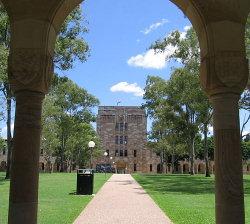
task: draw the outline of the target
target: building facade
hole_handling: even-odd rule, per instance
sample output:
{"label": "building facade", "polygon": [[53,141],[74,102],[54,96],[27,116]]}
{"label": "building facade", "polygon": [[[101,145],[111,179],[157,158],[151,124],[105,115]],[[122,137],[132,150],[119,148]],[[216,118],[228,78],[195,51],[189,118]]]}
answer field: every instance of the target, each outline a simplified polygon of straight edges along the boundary
{"label": "building facade", "polygon": [[119,173],[126,173],[141,172],[146,173],[153,172],[157,172],[157,166],[160,162],[160,158],[151,150],[147,149],[147,120],[145,110],[135,106],[100,106],[98,111],[97,124],[97,133],[100,138],[103,151],[108,153],[107,157],[102,156],[94,161],[94,167],[97,167],[103,164],[109,165]]}

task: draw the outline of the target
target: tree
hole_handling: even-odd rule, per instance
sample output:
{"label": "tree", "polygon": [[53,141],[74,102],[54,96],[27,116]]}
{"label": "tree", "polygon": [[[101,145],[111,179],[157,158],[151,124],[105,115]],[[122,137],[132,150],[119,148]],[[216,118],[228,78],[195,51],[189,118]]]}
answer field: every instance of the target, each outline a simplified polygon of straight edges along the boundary
{"label": "tree", "polygon": [[4,139],[1,137],[0,138],[0,152],[3,152],[4,151],[6,147],[6,143]]}
{"label": "tree", "polygon": [[[54,155],[59,159],[61,172],[65,171],[64,166],[65,162],[71,171],[71,169],[74,163],[83,166],[87,158],[84,154],[85,152],[87,156],[88,147],[87,143],[92,139],[95,138],[95,132],[90,123],[91,122],[95,121],[95,117],[91,110],[94,106],[98,105],[99,101],[84,89],[78,86],[72,81],[66,77],[61,77],[55,76],[54,78],[52,87],[50,93],[46,97],[44,103],[43,121],[45,125],[43,130],[44,154],[51,156]],[[49,142],[52,135],[54,140],[53,145]],[[81,159],[78,159],[80,155]]]}
{"label": "tree", "polygon": [[[241,129],[241,139],[242,141],[245,136],[244,134],[243,136],[243,132],[246,126],[250,119],[250,76],[249,78],[247,87],[244,91],[241,97],[239,104],[239,108],[245,111],[246,111]],[[246,50],[247,58],[250,59],[250,15],[249,15],[247,20],[246,27]],[[250,68],[250,63],[249,66]]]}
{"label": "tree", "polygon": [[[66,19],[63,25],[59,34],[56,42],[54,62],[56,67],[61,70],[67,70],[73,67],[74,61],[77,59],[82,62],[86,61],[89,54],[89,48],[87,43],[83,40],[82,36],[88,31],[84,23],[84,17],[83,19],[81,8],[77,7]],[[13,95],[11,91],[7,76],[7,60],[9,49],[10,32],[9,31],[9,19],[7,14],[5,10],[1,4],[0,6],[0,51],[1,49],[0,58],[0,75],[1,91],[6,99],[6,116],[8,151],[7,170],[6,175],[6,179],[10,178],[9,177],[10,165],[12,135],[11,134],[11,119],[12,103]]]}
{"label": "tree", "polygon": [[61,28],[60,32],[57,38],[55,48],[55,54],[54,59],[55,67],[61,70],[68,70],[72,68],[76,59],[81,62],[85,62],[89,56],[89,52],[90,50],[88,45],[83,38],[83,35],[88,32],[81,8],[80,6],[73,10],[70,14],[66,19],[63,24]]}
{"label": "tree", "polygon": [[55,104],[55,97],[54,97],[50,94],[45,97],[44,103],[43,101],[42,120],[42,124],[43,130],[42,128],[41,149],[41,153],[49,166],[49,170],[51,173],[52,168],[50,164],[52,163],[52,159],[55,153],[55,152],[60,145],[60,140],[59,140],[57,135],[59,128],[56,122],[56,118],[60,113],[60,108],[59,106]]}
{"label": "tree", "polygon": [[184,107],[185,109],[181,112],[185,114],[187,135],[190,136],[188,141],[191,149],[190,153],[191,169],[191,175],[194,171],[193,160],[194,160],[195,154],[194,140],[198,129],[203,132],[205,140],[204,145],[204,149],[206,164],[206,176],[209,176],[208,160],[207,153],[207,143],[206,141],[207,137],[208,127],[211,122],[212,114],[212,109],[208,99],[200,87],[199,78],[200,55],[198,39],[194,30],[191,26],[187,31],[185,35],[178,31],[173,32],[165,38],[161,40],[156,41],[151,47],[156,51],[165,51],[168,46],[172,46],[175,50],[166,60],[173,59],[181,63],[182,67],[174,71],[171,78],[176,81],[172,81],[173,85],[172,91],[179,89],[174,93],[178,96],[174,96],[177,102],[181,103],[180,108]]}
{"label": "tree", "polygon": [[152,130],[150,133],[149,139],[152,141],[149,143],[149,147],[153,150],[160,156],[161,160],[160,167],[161,172],[163,172],[164,163],[167,168],[169,160],[169,157],[171,157],[171,161],[172,173],[176,172],[175,171],[174,167],[179,155],[185,154],[186,150],[183,143],[179,137],[177,132],[175,132],[175,129],[171,128],[171,123],[164,124],[165,120],[161,121],[159,120],[155,120],[152,125]]}
{"label": "tree", "polygon": [[241,147],[243,159],[244,162],[247,162],[250,158],[250,141],[242,141],[241,143]]}
{"label": "tree", "polygon": [[9,50],[9,42],[10,38],[9,27],[9,22],[7,14],[4,8],[0,4],[0,52],[1,50],[0,57],[1,64],[0,67],[0,89],[5,99],[6,103],[6,116],[7,138],[7,166],[5,179],[9,179],[10,177],[10,169],[12,141],[11,127],[11,123],[12,99],[13,97],[7,75],[7,61]]}
{"label": "tree", "polygon": [[[191,168],[190,173],[193,174],[194,170],[195,146],[194,142],[199,125],[200,112],[198,110],[199,103],[202,99],[201,89],[199,89],[199,79],[195,76],[187,72],[181,68],[175,70],[171,76],[170,80],[166,81],[158,77],[148,77],[145,92],[144,99],[146,102],[144,105],[151,117],[157,120],[158,128],[156,129],[162,137],[161,139],[168,140],[172,148],[176,148],[173,145],[177,146],[181,139],[186,141],[188,146],[191,164]],[[174,156],[174,151],[170,155]]]}

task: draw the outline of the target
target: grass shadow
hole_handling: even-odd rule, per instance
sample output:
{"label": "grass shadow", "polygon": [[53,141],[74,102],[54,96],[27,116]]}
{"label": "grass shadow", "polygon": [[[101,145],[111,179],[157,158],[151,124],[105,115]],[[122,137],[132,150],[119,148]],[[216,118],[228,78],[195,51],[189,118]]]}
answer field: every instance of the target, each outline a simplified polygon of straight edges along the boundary
{"label": "grass shadow", "polygon": [[[215,192],[215,182],[213,177],[206,178],[203,176],[198,175],[193,176],[187,175],[149,175],[145,174],[147,175],[142,175],[140,178],[139,174],[136,178],[141,185],[146,189],[150,191],[165,193],[188,194],[196,194],[194,195],[203,194],[214,194]],[[245,177],[244,180],[244,186],[245,194],[250,194],[250,178]]]}
{"label": "grass shadow", "polygon": [[146,189],[151,191],[160,192],[163,194],[166,193],[189,194],[203,194],[214,193],[214,182],[213,178],[209,178],[205,179],[205,178],[200,176],[180,175],[143,175],[142,179],[138,176],[139,183]]}
{"label": "grass shadow", "polygon": [[246,195],[250,195],[250,177],[249,175],[248,179],[244,178],[244,194]]}
{"label": "grass shadow", "polygon": [[5,172],[0,172],[0,185],[6,184],[5,183],[10,181],[11,180],[6,180],[5,177]]}

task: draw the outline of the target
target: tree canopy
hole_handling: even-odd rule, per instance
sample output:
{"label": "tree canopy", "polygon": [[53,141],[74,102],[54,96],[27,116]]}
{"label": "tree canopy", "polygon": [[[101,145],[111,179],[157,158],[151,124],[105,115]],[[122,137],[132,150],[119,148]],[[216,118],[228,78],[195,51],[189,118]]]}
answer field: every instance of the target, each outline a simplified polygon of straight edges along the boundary
{"label": "tree canopy", "polygon": [[95,116],[91,109],[99,104],[98,99],[76,84],[66,77],[54,76],[53,85],[50,92],[46,97],[44,101],[42,121],[43,125],[42,140],[42,146],[43,152],[47,160],[51,161],[52,157],[56,157],[61,165],[61,171],[64,171],[64,166],[66,163],[68,168],[74,165],[84,166],[89,159],[89,155],[88,142],[93,139],[98,143],[97,135],[90,122],[95,122]]}

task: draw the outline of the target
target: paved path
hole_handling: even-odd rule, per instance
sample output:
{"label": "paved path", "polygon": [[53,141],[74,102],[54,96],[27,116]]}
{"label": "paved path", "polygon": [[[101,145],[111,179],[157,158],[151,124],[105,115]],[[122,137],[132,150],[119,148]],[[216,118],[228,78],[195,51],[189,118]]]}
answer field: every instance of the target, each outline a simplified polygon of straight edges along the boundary
{"label": "paved path", "polygon": [[104,185],[75,221],[74,224],[168,224],[172,223],[154,202],[145,192],[139,184],[133,179],[131,175],[125,174],[114,174]]}

